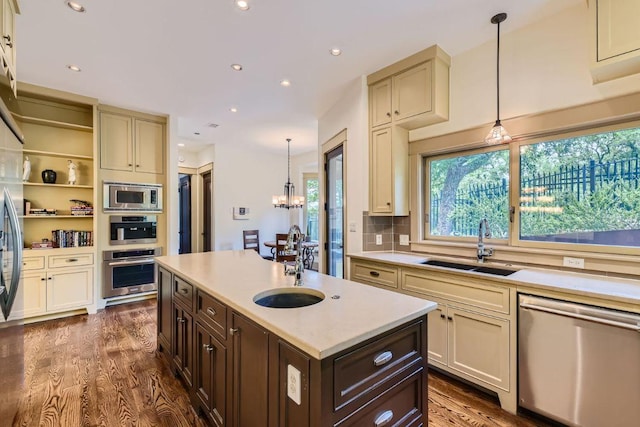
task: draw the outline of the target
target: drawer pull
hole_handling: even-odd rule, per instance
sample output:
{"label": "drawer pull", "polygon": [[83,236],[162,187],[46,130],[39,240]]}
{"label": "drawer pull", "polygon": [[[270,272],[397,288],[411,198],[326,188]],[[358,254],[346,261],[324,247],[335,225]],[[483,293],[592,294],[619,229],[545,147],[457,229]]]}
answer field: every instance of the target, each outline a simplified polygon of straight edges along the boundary
{"label": "drawer pull", "polygon": [[375,366],[381,366],[387,363],[392,360],[393,356],[392,352],[390,351],[386,351],[376,356],[373,362]]}
{"label": "drawer pull", "polygon": [[208,307],[206,311],[206,312],[212,316],[215,316],[216,315],[216,311],[211,307]]}
{"label": "drawer pull", "polygon": [[80,261],[76,258],[70,258],[65,261],[69,263],[74,262],[76,262]]}
{"label": "drawer pull", "polygon": [[176,320],[178,323],[185,323],[185,319],[181,318],[182,317],[177,317]]}
{"label": "drawer pull", "polygon": [[380,414],[374,421],[374,423],[375,427],[380,427],[385,426],[390,423],[393,418],[394,415],[392,410],[387,410]]}
{"label": "drawer pull", "polygon": [[188,294],[188,290],[186,288],[182,288],[178,290],[180,291],[179,292],[185,295]]}
{"label": "drawer pull", "polygon": [[230,328],[229,331],[230,335],[232,335],[232,336],[238,333],[239,331],[239,329],[237,328]]}
{"label": "drawer pull", "polygon": [[214,349],[214,347],[210,345],[206,344],[204,344],[203,347],[207,352],[212,352]]}
{"label": "drawer pull", "polygon": [[370,271],[369,274],[374,277],[379,277],[380,275],[380,273],[376,271]]}

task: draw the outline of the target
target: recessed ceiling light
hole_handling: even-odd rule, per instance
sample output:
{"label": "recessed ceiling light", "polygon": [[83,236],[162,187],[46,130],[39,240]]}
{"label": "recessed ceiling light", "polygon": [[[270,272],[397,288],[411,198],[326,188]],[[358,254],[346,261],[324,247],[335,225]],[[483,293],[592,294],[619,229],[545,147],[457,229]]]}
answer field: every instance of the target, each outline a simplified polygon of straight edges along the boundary
{"label": "recessed ceiling light", "polygon": [[337,48],[332,48],[330,51],[331,55],[336,56],[338,56],[342,54],[341,49]]}
{"label": "recessed ceiling light", "polygon": [[178,143],[178,145],[177,143],[178,147],[183,147],[186,145],[183,143]]}
{"label": "recessed ceiling light", "polygon": [[291,83],[288,79],[284,79],[280,81],[280,85],[284,87],[288,87],[292,84]]}
{"label": "recessed ceiling light", "polygon": [[82,13],[86,11],[86,9],[80,4],[74,1],[71,1],[67,0],[66,3],[68,7],[76,12]]}
{"label": "recessed ceiling light", "polygon": [[200,132],[194,132],[194,135],[199,136],[200,134]]}
{"label": "recessed ceiling light", "polygon": [[72,64],[68,64],[70,65],[67,65],[67,68],[72,71],[76,72],[80,72],[81,70],[81,68],[76,65]]}
{"label": "recessed ceiling light", "polygon": [[229,110],[234,113],[236,113],[238,111],[236,107],[231,107]]}
{"label": "recessed ceiling light", "polygon": [[235,1],[236,5],[240,10],[245,11],[249,10],[250,7],[248,1],[244,0],[237,0]]}
{"label": "recessed ceiling light", "polygon": [[219,125],[215,123],[210,123],[206,125],[209,127],[214,128],[220,127],[219,126]]}
{"label": "recessed ceiling light", "polygon": [[236,71],[241,71],[243,68],[241,64],[233,64],[232,63],[231,68]]}

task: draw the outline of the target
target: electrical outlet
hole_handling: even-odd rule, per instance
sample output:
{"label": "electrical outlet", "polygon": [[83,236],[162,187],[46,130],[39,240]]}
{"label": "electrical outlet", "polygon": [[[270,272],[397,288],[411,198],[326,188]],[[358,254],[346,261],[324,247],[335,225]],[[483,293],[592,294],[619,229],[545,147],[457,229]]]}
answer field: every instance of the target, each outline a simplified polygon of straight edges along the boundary
{"label": "electrical outlet", "polygon": [[382,245],[382,234],[376,234],[376,245]]}
{"label": "electrical outlet", "polygon": [[301,405],[301,388],[302,387],[301,380],[301,374],[299,370],[290,364],[287,364],[287,393],[289,398],[293,400],[296,404]]}
{"label": "electrical outlet", "polygon": [[584,269],[584,259],[581,258],[565,257],[563,259],[563,266],[566,267],[576,268],[580,269]]}
{"label": "electrical outlet", "polygon": [[409,235],[401,234],[399,236],[399,245],[409,246]]}

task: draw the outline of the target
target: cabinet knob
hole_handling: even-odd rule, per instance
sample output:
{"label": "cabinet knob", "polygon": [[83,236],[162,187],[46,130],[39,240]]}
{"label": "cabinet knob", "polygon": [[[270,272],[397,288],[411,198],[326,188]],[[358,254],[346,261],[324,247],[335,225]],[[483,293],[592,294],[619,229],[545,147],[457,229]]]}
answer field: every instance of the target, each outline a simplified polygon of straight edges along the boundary
{"label": "cabinet knob", "polygon": [[447,319],[451,321],[453,320],[452,316],[447,316]]}
{"label": "cabinet knob", "polygon": [[138,164],[136,164],[136,167],[140,167],[140,165]]}
{"label": "cabinet knob", "polygon": [[387,112],[386,115],[387,117],[391,117],[391,113],[389,112]]}
{"label": "cabinet knob", "polygon": [[42,281],[46,281],[46,277],[42,277],[41,280]]}
{"label": "cabinet knob", "polygon": [[440,317],[443,319],[445,319],[446,316],[442,313],[441,312]]}
{"label": "cabinet knob", "polygon": [[130,162],[128,165],[129,166],[133,166]]}
{"label": "cabinet knob", "polygon": [[175,319],[178,321],[176,322],[181,323],[185,323],[185,319],[180,317],[179,317]]}
{"label": "cabinet knob", "polygon": [[13,44],[12,39],[10,35],[4,35],[3,37],[6,41],[6,46],[11,47],[13,47]]}
{"label": "cabinet knob", "polygon": [[383,351],[385,352],[381,353],[374,358],[374,365],[378,367],[378,366],[382,366],[384,365],[393,359],[393,355],[391,351]]}
{"label": "cabinet knob", "polygon": [[204,344],[203,347],[207,352],[212,352],[214,348],[213,346],[206,344]]}
{"label": "cabinet knob", "polygon": [[395,110],[394,113],[395,115],[399,115],[400,114],[398,110]]}
{"label": "cabinet knob", "polygon": [[230,335],[232,335],[232,336],[238,333],[239,332],[239,328],[230,328],[229,331]]}
{"label": "cabinet knob", "polygon": [[394,415],[392,410],[387,410],[378,415],[374,421],[374,423],[375,427],[381,427],[385,426],[389,424],[393,418]]}
{"label": "cabinet knob", "polygon": [[388,207],[389,206],[391,205],[391,202],[388,202],[386,203]]}

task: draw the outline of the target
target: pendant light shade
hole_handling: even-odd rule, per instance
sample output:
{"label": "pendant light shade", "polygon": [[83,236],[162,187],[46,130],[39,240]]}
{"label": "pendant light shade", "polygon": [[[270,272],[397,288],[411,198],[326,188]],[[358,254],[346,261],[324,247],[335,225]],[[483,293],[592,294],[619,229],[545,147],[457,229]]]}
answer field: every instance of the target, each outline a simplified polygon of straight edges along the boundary
{"label": "pendant light shade", "polygon": [[504,13],[499,13],[491,18],[491,23],[497,24],[497,65],[496,69],[497,83],[496,87],[497,89],[497,118],[493,127],[485,138],[485,143],[492,145],[503,143],[509,143],[512,139],[505,129],[502,125],[500,119],[500,93],[499,89],[500,85],[499,73],[500,65],[500,23],[506,20],[508,14]]}
{"label": "pendant light shade", "polygon": [[304,204],[304,197],[295,195],[295,188],[294,184],[290,182],[290,143],[291,139],[289,138],[286,140],[288,144],[288,154],[287,158],[288,162],[288,172],[287,181],[284,186],[284,194],[277,196],[273,196],[272,201],[274,207],[279,208],[291,209],[292,208],[301,208]]}

